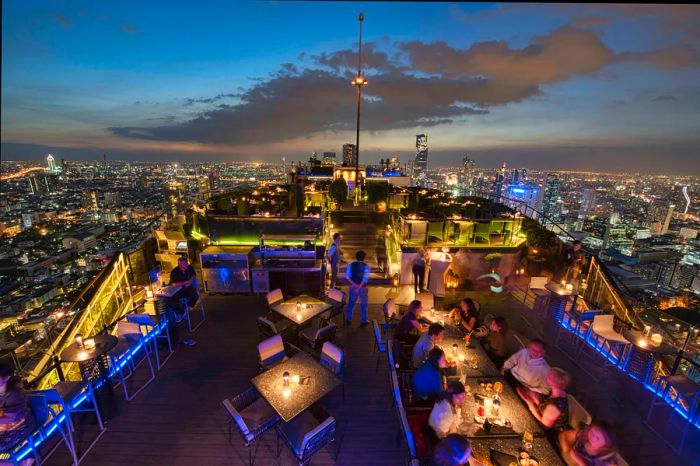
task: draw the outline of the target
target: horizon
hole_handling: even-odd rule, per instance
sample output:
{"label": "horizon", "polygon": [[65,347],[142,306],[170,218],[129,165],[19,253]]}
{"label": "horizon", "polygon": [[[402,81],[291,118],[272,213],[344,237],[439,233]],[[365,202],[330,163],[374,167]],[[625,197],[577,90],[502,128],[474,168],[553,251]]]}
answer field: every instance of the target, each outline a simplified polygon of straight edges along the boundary
{"label": "horizon", "polygon": [[[342,144],[355,141],[355,90],[349,80],[357,73],[357,14],[363,10],[363,70],[369,84],[363,89],[360,163],[371,163],[395,154],[405,163],[415,156],[415,134],[427,133],[430,166],[457,166],[466,152],[484,169],[506,164],[541,170],[628,172],[633,165],[639,173],[700,174],[700,50],[700,5],[498,4],[371,3],[364,5],[328,2],[219,4],[217,8],[193,8],[191,4],[95,5],[87,1],[57,4],[47,1],[26,5],[18,2],[5,8],[3,17],[2,118],[1,152],[3,160],[42,160],[48,152],[73,161],[107,157],[130,160],[187,162],[207,158],[213,163],[241,161],[307,160],[312,151],[341,153]],[[165,19],[159,14],[166,6],[173,14]]]}

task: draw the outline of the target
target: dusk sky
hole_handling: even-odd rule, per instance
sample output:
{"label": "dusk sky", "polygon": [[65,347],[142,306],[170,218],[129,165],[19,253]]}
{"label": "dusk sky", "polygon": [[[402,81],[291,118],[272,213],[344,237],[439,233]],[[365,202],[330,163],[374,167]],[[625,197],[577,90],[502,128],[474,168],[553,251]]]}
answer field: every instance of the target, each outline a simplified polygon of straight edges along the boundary
{"label": "dusk sky", "polygon": [[311,151],[340,151],[343,143],[354,142],[356,92],[350,81],[356,72],[358,12],[364,12],[365,67],[368,83],[363,104],[361,163],[397,154],[404,162],[415,155],[415,134],[428,133],[431,165],[457,164],[465,152],[473,155],[481,167],[495,166],[501,163],[536,168],[700,174],[700,7],[650,5],[381,3],[120,1],[3,1],[2,36],[2,159],[40,159],[49,151],[67,159],[97,159],[105,152],[110,159],[196,161],[307,159]]}

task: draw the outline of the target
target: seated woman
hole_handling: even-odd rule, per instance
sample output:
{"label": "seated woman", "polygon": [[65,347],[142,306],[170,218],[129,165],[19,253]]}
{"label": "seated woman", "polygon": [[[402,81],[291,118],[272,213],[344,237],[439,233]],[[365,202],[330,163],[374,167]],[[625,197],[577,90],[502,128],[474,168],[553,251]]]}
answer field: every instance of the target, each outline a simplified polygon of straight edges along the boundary
{"label": "seated woman", "polygon": [[430,466],[463,466],[468,464],[471,466],[478,466],[483,464],[473,458],[471,446],[468,440],[459,434],[449,434],[437,444],[433,452],[433,457]]}
{"label": "seated woman", "polygon": [[422,303],[418,300],[414,300],[409,305],[407,310],[394,330],[394,337],[408,344],[413,345],[417,342],[421,332],[424,332],[427,328],[424,329],[420,324],[418,320],[423,310]]}
{"label": "seated woman", "polygon": [[456,433],[461,420],[456,410],[464,404],[466,396],[465,386],[460,381],[451,381],[448,385],[448,389],[441,393],[430,414],[428,423],[433,430],[438,439],[444,439],[448,434]]}
{"label": "seated woman", "polygon": [[616,440],[612,429],[609,423],[602,421],[594,421],[589,425],[580,430],[567,430],[560,433],[559,437],[559,441],[563,456],[567,463],[579,466],[617,466]]}
{"label": "seated woman", "polygon": [[556,367],[550,369],[545,380],[551,389],[551,393],[547,396],[541,396],[542,400],[536,403],[535,398],[518,386],[516,390],[521,397],[526,403],[534,417],[545,427],[547,434],[556,442],[556,438],[560,432],[567,428],[569,421],[569,408],[566,390],[571,380],[571,376],[565,371]]}
{"label": "seated woman", "polygon": [[479,310],[479,305],[471,298],[468,297],[461,300],[458,307],[456,307],[450,312],[449,317],[455,319],[460,327],[465,329],[467,332],[471,332],[476,329]]}
{"label": "seated woman", "polygon": [[413,375],[412,382],[413,395],[417,400],[432,402],[441,394],[444,388],[443,374],[442,371],[447,365],[444,351],[438,347],[434,347],[429,353],[427,358]]}
{"label": "seated woman", "polygon": [[[34,419],[27,405],[23,390],[20,385],[20,379],[16,377],[13,370],[9,365],[1,364],[0,370],[0,452],[6,452],[22,441],[33,432],[35,425]],[[19,465],[24,466],[34,464],[33,458],[26,458]],[[13,465],[11,461],[0,460],[0,465]]]}
{"label": "seated woman", "polygon": [[504,363],[507,357],[506,342],[506,335],[508,331],[508,325],[506,321],[503,317],[496,317],[490,323],[487,336],[482,341],[482,346],[489,356],[499,368]]}

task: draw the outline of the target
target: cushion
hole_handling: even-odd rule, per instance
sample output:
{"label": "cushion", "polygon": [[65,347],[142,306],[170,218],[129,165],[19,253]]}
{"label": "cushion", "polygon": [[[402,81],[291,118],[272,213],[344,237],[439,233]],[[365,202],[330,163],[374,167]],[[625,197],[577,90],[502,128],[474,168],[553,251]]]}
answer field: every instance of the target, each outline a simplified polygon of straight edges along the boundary
{"label": "cushion", "polygon": [[276,414],[272,407],[261,397],[256,400],[251,404],[240,412],[240,416],[249,430],[255,430],[267,421],[277,415]]}
{"label": "cushion", "polygon": [[284,354],[284,345],[281,336],[276,335],[261,342],[258,346],[258,350],[261,362],[262,361],[273,358],[281,353]]}
{"label": "cushion", "polygon": [[327,297],[330,299],[339,303],[342,303],[344,300],[344,294],[342,291],[334,289],[329,289],[327,292]]}
{"label": "cushion", "polygon": [[283,301],[284,297],[282,292],[281,289],[276,289],[266,294],[268,305],[273,305],[281,301]]}
{"label": "cushion", "polygon": [[322,353],[327,356],[331,359],[337,364],[342,364],[343,354],[342,350],[333,344],[329,342],[324,342],[322,349]]}
{"label": "cushion", "polygon": [[86,382],[81,382],[59,381],[54,387],[60,398],[66,402],[71,403],[86,387]]}

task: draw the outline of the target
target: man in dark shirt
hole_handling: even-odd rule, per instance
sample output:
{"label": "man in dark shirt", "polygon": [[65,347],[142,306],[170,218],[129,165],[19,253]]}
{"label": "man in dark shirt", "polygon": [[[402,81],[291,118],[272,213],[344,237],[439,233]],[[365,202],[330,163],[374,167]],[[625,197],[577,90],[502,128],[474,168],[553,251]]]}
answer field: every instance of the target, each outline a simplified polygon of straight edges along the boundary
{"label": "man in dark shirt", "polygon": [[[182,307],[181,300],[186,300],[188,307],[192,307],[197,302],[199,295],[194,283],[196,279],[196,274],[193,267],[189,264],[187,257],[183,255],[178,260],[178,265],[171,271],[170,278],[170,285],[183,287],[171,298],[171,308],[175,310],[175,322],[181,322],[187,310]],[[189,338],[182,340],[182,343],[190,346],[194,345],[194,340]]]}
{"label": "man in dark shirt", "polygon": [[412,345],[416,343],[420,335],[424,330],[418,320],[423,310],[422,303],[418,300],[414,300],[409,305],[407,310],[394,330],[394,337],[399,340]]}

